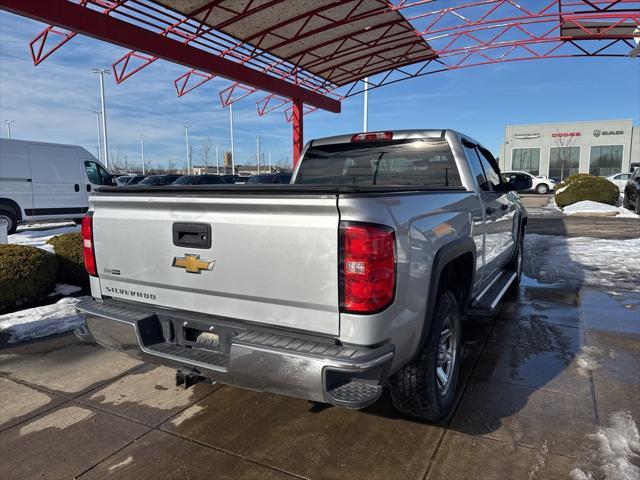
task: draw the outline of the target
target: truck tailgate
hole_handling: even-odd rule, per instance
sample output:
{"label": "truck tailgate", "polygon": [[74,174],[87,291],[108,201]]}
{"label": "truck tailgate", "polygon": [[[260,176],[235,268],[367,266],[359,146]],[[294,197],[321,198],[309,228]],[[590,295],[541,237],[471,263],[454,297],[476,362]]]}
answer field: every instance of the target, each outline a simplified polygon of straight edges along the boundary
{"label": "truck tailgate", "polygon": [[[92,196],[94,247],[102,295],[275,326],[289,327],[334,335],[339,334],[338,285],[338,230],[339,218],[336,195],[279,196],[275,195],[228,196],[220,194],[210,197],[155,195],[150,192],[146,195],[101,194]],[[211,248],[187,248],[174,245],[173,235],[174,223],[191,223],[211,225]]]}

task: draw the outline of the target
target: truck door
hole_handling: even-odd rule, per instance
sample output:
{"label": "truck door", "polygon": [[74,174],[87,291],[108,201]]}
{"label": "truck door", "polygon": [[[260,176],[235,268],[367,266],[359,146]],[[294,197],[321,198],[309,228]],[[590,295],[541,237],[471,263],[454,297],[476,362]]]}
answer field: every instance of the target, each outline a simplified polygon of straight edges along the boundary
{"label": "truck door", "polygon": [[479,236],[475,236],[478,257],[482,254],[484,264],[482,275],[482,284],[493,278],[500,270],[502,266],[501,261],[501,238],[504,233],[504,224],[502,218],[505,212],[502,200],[504,193],[500,191],[501,185],[500,176],[488,165],[484,165],[486,159],[480,155],[478,146],[463,139],[463,144],[472,170],[475,176],[480,199],[483,205],[483,225],[477,227],[478,234],[482,231],[482,249],[478,248]]}
{"label": "truck door", "polygon": [[33,195],[33,216],[65,215],[80,213],[86,208],[86,200],[81,189],[81,179],[78,167],[78,154],[76,148],[63,146],[40,144],[28,144],[28,151],[31,168]]}
{"label": "truck door", "polygon": [[478,145],[477,150],[480,157],[481,163],[496,195],[495,198],[499,211],[497,212],[500,235],[500,250],[499,257],[500,269],[510,259],[514,249],[516,237],[515,226],[516,208],[515,204],[510,198],[503,178],[499,169],[498,163],[490,152],[482,147]]}

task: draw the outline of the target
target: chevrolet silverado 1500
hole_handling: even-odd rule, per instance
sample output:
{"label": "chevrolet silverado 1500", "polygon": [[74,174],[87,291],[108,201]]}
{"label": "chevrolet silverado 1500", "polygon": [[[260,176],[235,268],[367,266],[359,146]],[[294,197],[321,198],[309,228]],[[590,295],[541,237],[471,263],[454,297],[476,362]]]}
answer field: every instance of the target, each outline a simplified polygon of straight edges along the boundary
{"label": "chevrolet silverado 1500", "polygon": [[532,187],[505,182],[491,153],[469,137],[450,130],[409,130],[337,136],[309,141],[289,185],[227,185],[102,188],[90,198],[90,210],[82,226],[85,261],[89,274],[93,299],[77,305],[86,322],[85,333],[104,346],[125,352],[146,361],[176,367],[180,383],[209,379],[246,388],[294,396],[351,408],[363,408],[376,401],[386,386],[397,410],[430,421],[444,417],[453,405],[461,354],[461,321],[465,316],[493,314],[508,288],[520,281],[526,212],[514,190]]}

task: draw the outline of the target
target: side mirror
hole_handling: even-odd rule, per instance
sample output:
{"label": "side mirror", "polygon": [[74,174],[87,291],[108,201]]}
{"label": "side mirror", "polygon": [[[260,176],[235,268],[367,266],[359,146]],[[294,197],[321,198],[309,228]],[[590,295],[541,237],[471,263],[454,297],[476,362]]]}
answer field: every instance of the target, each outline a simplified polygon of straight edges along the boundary
{"label": "side mirror", "polygon": [[517,175],[519,176],[512,176],[509,180],[507,184],[507,191],[524,191],[532,189],[532,181],[531,177],[527,176],[523,176]]}

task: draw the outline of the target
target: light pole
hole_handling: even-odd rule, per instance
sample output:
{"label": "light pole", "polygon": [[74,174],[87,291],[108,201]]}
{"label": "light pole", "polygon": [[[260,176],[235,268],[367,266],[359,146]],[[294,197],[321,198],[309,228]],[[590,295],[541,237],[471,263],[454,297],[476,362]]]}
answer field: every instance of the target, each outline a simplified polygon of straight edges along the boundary
{"label": "light pole", "polygon": [[231,155],[232,175],[235,174],[235,161],[234,142],[233,119],[233,103],[229,103],[230,123],[230,129],[231,151]]}
{"label": "light pole", "polygon": [[101,109],[102,115],[102,135],[104,155],[104,163],[106,168],[109,169],[109,160],[108,147],[107,134],[106,111],[105,93],[104,86],[104,74],[109,74],[112,72],[110,70],[101,68],[92,68],[91,71],[99,74],[100,80]]}
{"label": "light pole", "polygon": [[191,175],[191,160],[190,149],[189,136],[188,132],[191,127],[191,125],[184,125],[185,131],[186,148],[187,160],[187,173]]}
{"label": "light pole", "polygon": [[98,138],[98,157],[100,162],[103,163],[102,148],[102,140],[100,128],[100,122],[101,112],[99,111],[93,111],[96,115],[96,123]]}
{"label": "light pole", "polygon": [[369,77],[365,77],[363,81],[364,81],[364,88],[363,103],[364,101],[363,110],[363,132],[368,132],[368,96],[369,82],[368,84]]}
{"label": "light pole", "polygon": [[261,138],[262,137],[258,136],[256,138],[256,149],[257,169],[257,173],[260,174],[260,144]]}
{"label": "light pole", "polygon": [[5,120],[5,122],[7,130],[7,138],[9,139],[13,138],[11,136],[11,124],[16,122],[13,120]]}
{"label": "light pole", "polygon": [[269,173],[272,173],[272,169],[271,154],[271,150],[269,150],[268,153],[268,159],[269,169]]}
{"label": "light pole", "polygon": [[216,174],[220,175],[219,174],[219,153],[218,144],[215,144],[215,148],[216,166]]}
{"label": "light pole", "polygon": [[142,170],[142,174],[145,175],[145,168],[144,149],[144,135],[142,134],[140,135],[141,149],[141,154]]}

